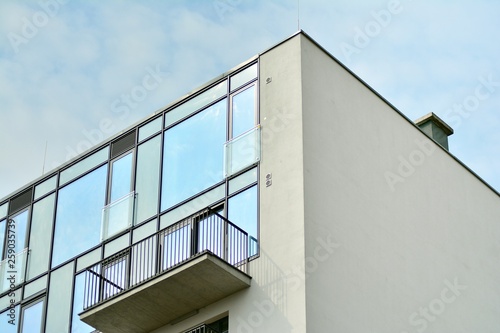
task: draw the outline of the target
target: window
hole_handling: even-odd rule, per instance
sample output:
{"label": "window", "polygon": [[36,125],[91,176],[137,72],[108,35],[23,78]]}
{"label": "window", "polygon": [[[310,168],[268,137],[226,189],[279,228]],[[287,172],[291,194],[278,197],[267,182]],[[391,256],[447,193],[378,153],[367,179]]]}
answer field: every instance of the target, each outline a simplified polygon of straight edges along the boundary
{"label": "window", "polygon": [[27,233],[29,210],[26,209],[7,219],[0,222],[0,240],[2,240],[2,247],[3,259],[0,263],[0,294],[10,289],[11,281],[7,279],[11,275],[15,275],[15,280],[14,284],[17,285],[25,281],[25,274],[27,254]]}
{"label": "window", "polygon": [[107,170],[107,165],[104,165],[59,190],[57,205],[53,251],[52,260],[52,268],[75,256],[99,244],[102,208],[105,202]]}
{"label": "window", "polygon": [[50,248],[54,214],[55,202],[55,194],[51,194],[33,205],[32,221],[31,223],[29,247],[30,251],[28,270],[28,278],[32,278],[47,271],[49,265],[50,253]]}
{"label": "window", "polygon": [[163,169],[161,205],[162,211],[182,201],[223,180],[223,145],[226,140],[226,101],[225,99],[200,112],[179,124],[165,131],[164,142]]}
{"label": "window", "polygon": [[258,220],[257,213],[257,186],[253,186],[228,199],[228,219],[239,227],[247,232],[249,237],[249,256],[257,255],[257,250],[254,241],[257,237],[257,224]]}
{"label": "window", "polygon": [[42,327],[43,319],[42,315],[43,313],[43,309],[44,299],[40,299],[22,308],[21,321],[21,328],[20,333],[42,333]]}
{"label": "window", "polygon": [[104,240],[130,227],[133,223],[133,214],[135,195],[131,192],[133,185],[133,153],[130,152],[111,162],[111,172],[109,184],[108,204],[103,209],[101,229],[101,240]]}
{"label": "window", "polygon": [[92,327],[85,323],[80,320],[78,314],[83,311],[84,296],[85,288],[85,273],[80,273],[82,274],[77,275],[75,279],[75,285],[73,297],[73,308],[71,328],[71,333],[88,333],[94,330]]}
{"label": "window", "polygon": [[255,127],[257,123],[256,116],[256,102],[255,85],[251,85],[250,87],[245,88],[241,91],[238,92],[231,97],[231,132],[230,139],[238,136]]}
{"label": "window", "polygon": [[159,135],[138,146],[137,161],[136,184],[136,224],[140,223],[157,213],[158,207],[158,199],[160,175],[161,149],[161,135]]}

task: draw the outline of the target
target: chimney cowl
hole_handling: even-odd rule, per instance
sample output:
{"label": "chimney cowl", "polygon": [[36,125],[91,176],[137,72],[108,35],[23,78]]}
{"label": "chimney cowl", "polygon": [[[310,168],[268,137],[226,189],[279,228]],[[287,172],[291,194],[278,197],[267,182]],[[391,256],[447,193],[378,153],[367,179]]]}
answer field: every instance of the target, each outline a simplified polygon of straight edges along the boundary
{"label": "chimney cowl", "polygon": [[432,112],[428,114],[416,120],[415,119],[415,124],[427,135],[447,150],[449,150],[448,143],[448,136],[452,135],[454,132],[452,128],[440,118]]}

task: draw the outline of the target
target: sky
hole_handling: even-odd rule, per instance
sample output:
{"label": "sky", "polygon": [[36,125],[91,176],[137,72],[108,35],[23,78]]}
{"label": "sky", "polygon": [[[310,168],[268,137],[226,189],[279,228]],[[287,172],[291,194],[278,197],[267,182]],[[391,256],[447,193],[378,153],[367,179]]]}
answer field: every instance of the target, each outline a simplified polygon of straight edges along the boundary
{"label": "sky", "polygon": [[433,111],[456,131],[449,139],[450,151],[496,190],[500,190],[500,47],[498,40],[500,1],[494,0],[369,0],[277,0],[228,0],[116,1],[46,0],[34,1],[0,0],[0,199],[109,137],[113,136],[217,76],[294,34],[299,28],[303,30],[411,120]]}

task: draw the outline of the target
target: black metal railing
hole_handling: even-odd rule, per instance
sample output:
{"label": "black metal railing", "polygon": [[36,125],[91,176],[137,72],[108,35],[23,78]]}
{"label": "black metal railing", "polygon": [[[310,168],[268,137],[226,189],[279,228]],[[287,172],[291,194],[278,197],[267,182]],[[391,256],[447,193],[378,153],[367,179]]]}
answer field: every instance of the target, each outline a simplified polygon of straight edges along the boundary
{"label": "black metal railing", "polygon": [[210,252],[235,267],[246,273],[248,269],[249,247],[248,234],[237,226],[210,208],[206,208],[130,246],[116,254],[97,263],[86,270],[85,277],[84,311],[107,300],[112,297],[132,288],[170,270],[192,258],[202,253]]}
{"label": "black metal railing", "polygon": [[185,332],[183,333],[220,333],[220,332],[204,324],[205,325],[202,325],[192,329]]}

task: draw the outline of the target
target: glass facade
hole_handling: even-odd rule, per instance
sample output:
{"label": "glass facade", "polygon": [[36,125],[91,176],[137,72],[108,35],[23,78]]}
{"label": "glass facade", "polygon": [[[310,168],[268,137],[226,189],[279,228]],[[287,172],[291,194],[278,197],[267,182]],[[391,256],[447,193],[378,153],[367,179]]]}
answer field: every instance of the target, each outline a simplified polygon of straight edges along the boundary
{"label": "glass facade", "polygon": [[[127,261],[117,259],[125,248],[204,208],[209,207],[247,232],[249,236],[258,239],[257,201],[258,191],[257,177],[260,153],[260,143],[253,134],[259,127],[257,85],[257,63],[253,63],[231,73],[170,107],[127,132],[135,141],[130,145],[121,142],[121,136],[99,147],[21,191],[31,194],[29,202],[13,201],[18,193],[0,203],[0,332],[74,332],[89,333],[95,330],[80,320],[78,315],[84,308],[84,272],[88,267],[108,258],[115,258],[100,272],[106,277],[126,268]],[[158,265],[164,269],[179,263],[190,250],[176,240],[180,237],[192,238],[195,232],[189,227],[182,227],[157,239],[164,252]],[[199,221],[197,247],[219,253],[222,249],[204,242],[205,232],[222,229],[217,223],[208,219]],[[11,284],[6,277],[9,259],[15,258],[16,279]],[[178,256],[171,257],[168,248],[176,243]],[[245,141],[245,151],[241,152],[241,146],[230,143]],[[151,275],[147,272],[136,278],[142,280]],[[111,297],[114,292],[112,288],[106,291]],[[228,156],[228,144],[232,150]]]}

